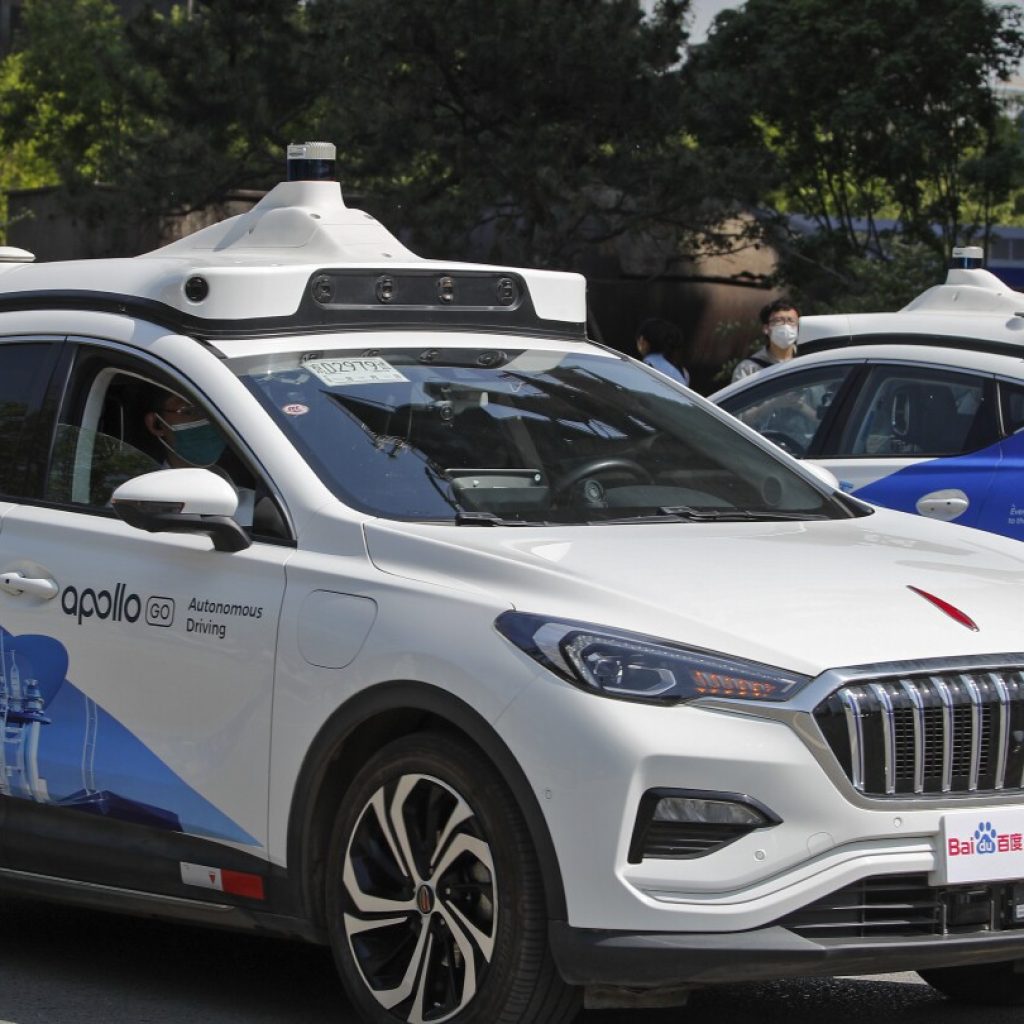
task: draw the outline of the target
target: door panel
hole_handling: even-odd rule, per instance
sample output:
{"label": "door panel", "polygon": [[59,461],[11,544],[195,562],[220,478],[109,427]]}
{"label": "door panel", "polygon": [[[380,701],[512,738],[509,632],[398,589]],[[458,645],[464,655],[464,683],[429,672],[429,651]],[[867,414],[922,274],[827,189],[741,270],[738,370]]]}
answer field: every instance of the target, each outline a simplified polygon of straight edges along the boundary
{"label": "door panel", "polygon": [[[0,535],[0,572],[13,569],[55,580],[60,591],[52,600],[0,590],[0,623],[7,704],[0,785],[6,795],[113,820],[229,843],[262,855],[266,840],[270,721],[275,643],[288,548],[259,544],[232,555],[213,551],[207,538],[142,533],[107,515],[21,506],[7,512]],[[86,877],[77,863],[72,846],[66,859],[70,877]]]}
{"label": "door panel", "polygon": [[848,493],[859,493],[862,489],[908,469],[922,461],[918,459],[896,459],[844,458],[833,456],[814,459],[816,463],[830,470],[840,482],[841,489]]}
{"label": "door panel", "polygon": [[996,447],[999,460],[990,488],[980,509],[977,524],[980,528],[1024,541],[1024,433],[1018,433],[1000,442]]}
{"label": "door panel", "polygon": [[[923,365],[887,363],[869,366],[833,454],[819,460],[838,477],[843,489],[876,504],[920,515],[922,509],[935,511],[935,517],[969,526],[976,525],[999,462],[997,399],[994,378]],[[925,500],[951,491],[962,492],[956,497],[962,511],[938,500]]]}
{"label": "door panel", "polygon": [[999,459],[999,453],[991,448],[970,455],[951,458],[921,459],[823,459],[817,460],[835,474],[844,490],[872,503],[920,515],[918,503],[928,495],[949,490],[962,491],[967,503],[966,509],[952,521],[961,525],[976,526],[990,488]]}

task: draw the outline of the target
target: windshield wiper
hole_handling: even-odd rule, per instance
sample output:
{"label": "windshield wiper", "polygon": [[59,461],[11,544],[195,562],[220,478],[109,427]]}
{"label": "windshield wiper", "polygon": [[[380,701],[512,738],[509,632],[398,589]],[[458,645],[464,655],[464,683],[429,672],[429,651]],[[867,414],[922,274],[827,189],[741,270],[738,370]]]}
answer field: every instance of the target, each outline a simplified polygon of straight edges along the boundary
{"label": "windshield wiper", "polygon": [[533,521],[514,519],[505,519],[491,512],[456,510],[454,517],[455,524],[461,526],[504,526],[509,527],[532,526],[547,526],[552,524],[542,521]]}
{"label": "windshield wiper", "polygon": [[774,510],[724,509],[696,509],[689,506],[663,506],[658,509],[659,513],[664,516],[690,522],[770,521],[798,521],[827,519],[828,516],[818,513]]}
{"label": "windshield wiper", "polygon": [[493,513],[471,511],[457,510],[454,516],[456,524],[462,526],[498,526],[507,525],[505,520]]}

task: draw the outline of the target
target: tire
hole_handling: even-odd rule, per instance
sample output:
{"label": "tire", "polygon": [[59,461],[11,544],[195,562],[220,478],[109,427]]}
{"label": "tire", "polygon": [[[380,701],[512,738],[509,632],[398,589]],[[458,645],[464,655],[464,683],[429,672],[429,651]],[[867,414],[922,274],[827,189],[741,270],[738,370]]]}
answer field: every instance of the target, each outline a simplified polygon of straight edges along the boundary
{"label": "tire", "polygon": [[918,972],[924,981],[953,1001],[980,1005],[1001,1006],[1011,1006],[1024,1005],[1024,974],[1014,970],[1016,962],[1004,962],[922,970]]}
{"label": "tire", "polygon": [[495,767],[460,737],[422,732],[396,741],[376,753],[357,774],[341,803],[333,827],[326,880],[327,921],[334,958],[350,999],[368,1023],[384,1024],[450,1021],[454,1024],[568,1024],[580,1009],[579,991],[566,985],[558,974],[547,945],[547,918],[540,870],[521,814]]}

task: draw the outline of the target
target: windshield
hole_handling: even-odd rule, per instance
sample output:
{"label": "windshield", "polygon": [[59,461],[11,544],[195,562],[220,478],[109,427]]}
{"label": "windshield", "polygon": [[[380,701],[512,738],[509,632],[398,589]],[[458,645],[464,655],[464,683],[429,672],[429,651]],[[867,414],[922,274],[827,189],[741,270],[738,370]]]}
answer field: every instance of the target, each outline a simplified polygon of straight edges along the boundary
{"label": "windshield", "polygon": [[707,407],[639,365],[601,350],[517,350],[421,346],[377,349],[361,354],[345,351],[262,355],[233,360],[230,364],[328,486],[346,503],[375,515],[410,520],[443,520],[462,524],[589,523],[639,519],[846,518],[854,514],[847,505],[806,480]]}

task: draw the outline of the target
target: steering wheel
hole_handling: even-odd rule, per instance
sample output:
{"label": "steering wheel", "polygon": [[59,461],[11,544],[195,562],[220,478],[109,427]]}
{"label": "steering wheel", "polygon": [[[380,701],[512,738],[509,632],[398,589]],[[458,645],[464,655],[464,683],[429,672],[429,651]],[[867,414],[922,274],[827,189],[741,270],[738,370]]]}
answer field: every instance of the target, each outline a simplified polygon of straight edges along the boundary
{"label": "steering wheel", "polygon": [[762,433],[763,438],[771,441],[789,454],[799,457],[803,456],[805,451],[805,446],[789,435],[780,431],[774,430],[767,430]]}
{"label": "steering wheel", "polygon": [[552,497],[557,497],[588,477],[611,471],[625,471],[641,482],[650,484],[654,482],[652,476],[642,465],[631,459],[620,457],[594,458],[569,471],[556,482],[552,489]]}

